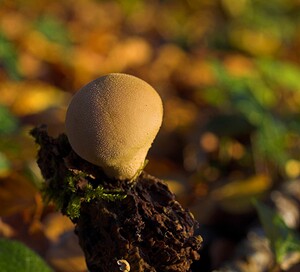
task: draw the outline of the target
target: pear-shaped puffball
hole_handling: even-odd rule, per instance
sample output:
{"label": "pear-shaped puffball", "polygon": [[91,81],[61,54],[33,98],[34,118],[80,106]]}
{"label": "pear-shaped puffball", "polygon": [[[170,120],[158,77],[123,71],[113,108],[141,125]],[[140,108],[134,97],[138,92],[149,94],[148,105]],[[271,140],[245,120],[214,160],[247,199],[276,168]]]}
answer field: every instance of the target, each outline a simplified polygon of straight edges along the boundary
{"label": "pear-shaped puffball", "polygon": [[99,78],[89,83],[76,93],[71,101],[66,114],[66,133],[73,150],[82,158],[92,163],[101,167],[108,177],[124,180],[133,178],[143,165],[149,149],[161,126],[163,113],[163,108],[161,99],[157,92],[146,82],[136,77],[130,75],[118,73],[113,73]]}

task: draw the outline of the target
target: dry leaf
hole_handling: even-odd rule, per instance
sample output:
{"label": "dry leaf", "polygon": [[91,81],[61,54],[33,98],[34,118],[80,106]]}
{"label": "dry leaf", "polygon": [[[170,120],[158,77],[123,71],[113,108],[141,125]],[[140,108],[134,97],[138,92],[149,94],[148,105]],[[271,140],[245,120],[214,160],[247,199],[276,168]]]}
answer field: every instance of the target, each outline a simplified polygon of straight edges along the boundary
{"label": "dry leaf", "polygon": [[79,272],[86,271],[86,265],[84,256],[82,251],[78,243],[78,239],[76,235],[75,235],[73,231],[68,231],[61,236],[57,243],[53,244],[48,251],[46,255],[46,258],[51,265],[55,268],[55,271],[66,272]]}
{"label": "dry leaf", "polygon": [[71,231],[74,229],[74,225],[71,221],[67,216],[63,216],[60,212],[56,212],[48,215],[47,216],[43,221],[43,229],[46,236],[49,240],[53,242],[57,242],[62,234],[66,232],[67,231]]}
{"label": "dry leaf", "polygon": [[223,208],[228,210],[232,212],[243,212],[251,208],[252,208],[252,201],[254,197],[260,196],[264,193],[270,188],[271,184],[271,180],[269,176],[263,175],[256,175],[244,180],[239,180],[231,182],[220,187],[212,191],[211,196],[213,200],[219,202]]}
{"label": "dry leaf", "polygon": [[35,194],[37,193],[37,189],[30,181],[20,174],[13,172],[10,176],[4,179],[0,179],[0,197],[1,201],[0,210],[0,216],[8,216],[21,211],[33,209],[35,208]]}
{"label": "dry leaf", "polygon": [[69,98],[69,95],[54,87],[45,83],[36,81],[30,82],[7,82],[0,86],[0,103],[4,104],[9,106],[12,112],[18,116],[20,116],[37,113],[54,106],[65,105]]}

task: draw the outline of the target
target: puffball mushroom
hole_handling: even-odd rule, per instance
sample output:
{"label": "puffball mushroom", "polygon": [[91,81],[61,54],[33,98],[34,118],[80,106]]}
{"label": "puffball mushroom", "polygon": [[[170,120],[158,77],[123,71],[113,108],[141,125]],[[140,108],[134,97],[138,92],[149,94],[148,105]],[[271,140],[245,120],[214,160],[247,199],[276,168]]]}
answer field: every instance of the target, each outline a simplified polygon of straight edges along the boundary
{"label": "puffball mushroom", "polygon": [[108,177],[123,180],[128,179],[132,179],[143,166],[146,156],[151,145],[158,132],[162,122],[163,108],[161,99],[157,92],[146,82],[136,77],[130,75],[118,73],[112,73],[97,79],[87,84],[75,94],[70,103],[67,111],[65,124],[66,126],[66,133],[73,150],[81,157],[87,161],[96,165],[100,166]]}

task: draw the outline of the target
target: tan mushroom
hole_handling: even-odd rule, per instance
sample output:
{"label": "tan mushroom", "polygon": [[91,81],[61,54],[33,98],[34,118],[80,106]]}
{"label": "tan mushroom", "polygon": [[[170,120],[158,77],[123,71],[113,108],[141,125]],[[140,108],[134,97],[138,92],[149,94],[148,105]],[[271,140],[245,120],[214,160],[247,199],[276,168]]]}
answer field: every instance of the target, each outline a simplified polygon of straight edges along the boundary
{"label": "tan mushroom", "polygon": [[161,126],[163,113],[163,108],[161,99],[157,92],[146,82],[136,77],[130,75],[118,73],[112,73],[97,79],[89,83],[76,93],[70,103],[66,117],[66,132],[70,143],[74,151],[82,158],[96,165],[100,166],[108,177],[124,180],[127,179],[132,179],[142,167],[149,149]]}

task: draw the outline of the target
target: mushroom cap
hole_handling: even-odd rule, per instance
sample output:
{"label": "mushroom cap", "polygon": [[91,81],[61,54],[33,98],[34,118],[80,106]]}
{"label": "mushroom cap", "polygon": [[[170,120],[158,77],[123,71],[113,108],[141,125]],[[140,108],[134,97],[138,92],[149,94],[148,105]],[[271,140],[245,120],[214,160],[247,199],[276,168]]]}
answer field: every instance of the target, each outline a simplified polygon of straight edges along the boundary
{"label": "mushroom cap", "polygon": [[75,94],[71,101],[66,114],[66,133],[73,150],[82,158],[96,165],[100,166],[108,177],[124,180],[133,178],[143,165],[148,151],[162,123],[163,109],[161,98],[155,90],[146,82],[136,77],[130,75],[118,73],[112,73],[94,80],[86,85]]}

